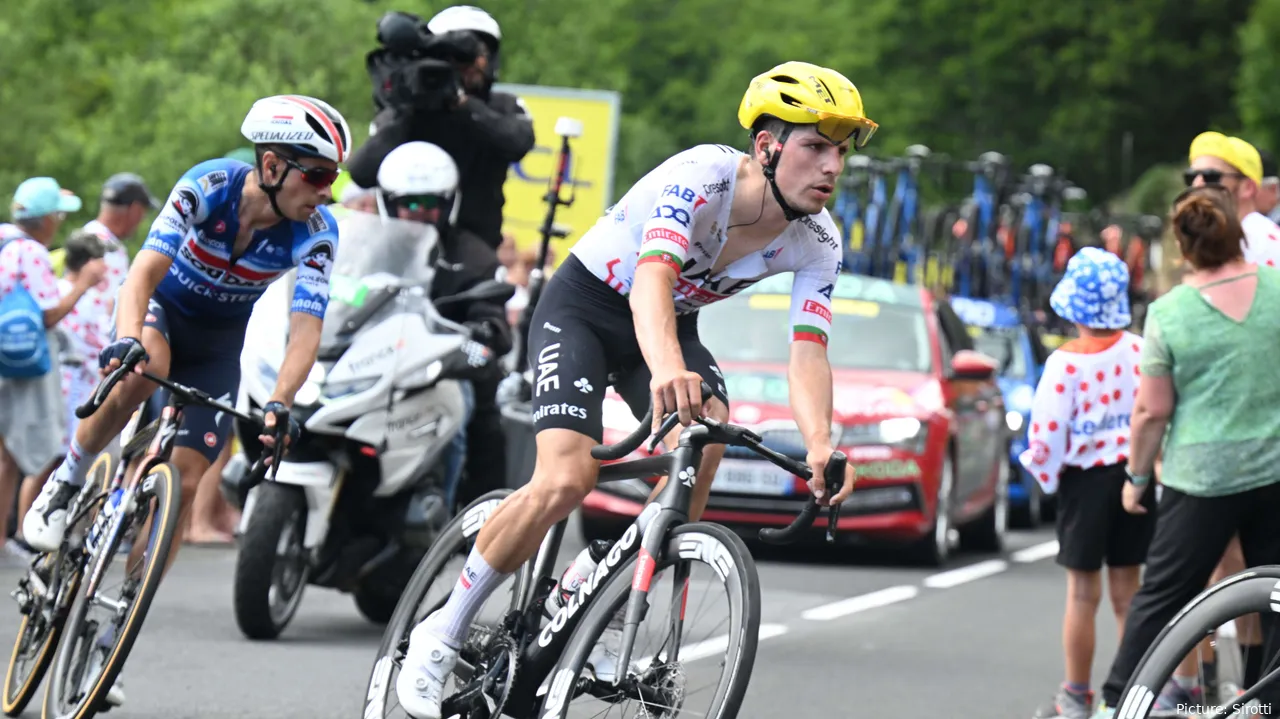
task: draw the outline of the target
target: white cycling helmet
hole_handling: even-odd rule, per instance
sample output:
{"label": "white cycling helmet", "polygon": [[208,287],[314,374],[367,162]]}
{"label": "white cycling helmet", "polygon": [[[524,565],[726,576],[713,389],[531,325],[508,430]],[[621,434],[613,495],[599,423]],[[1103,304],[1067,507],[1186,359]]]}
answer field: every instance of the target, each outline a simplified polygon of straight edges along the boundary
{"label": "white cycling helmet", "polygon": [[432,34],[438,35],[454,31],[468,31],[488,36],[493,54],[497,53],[501,40],[501,30],[496,20],[484,10],[478,7],[467,5],[460,5],[447,8],[438,13],[428,22],[427,27]]}
{"label": "white cycling helmet", "polygon": [[294,149],[302,156],[319,157],[343,164],[351,151],[351,134],[346,121],[333,107],[318,99],[299,95],[280,95],[260,99],[254,103],[242,124],[241,130],[244,137],[255,144],[280,144]]}
{"label": "white cycling helmet", "polygon": [[417,141],[400,145],[387,154],[380,165],[377,175],[379,202],[385,208],[385,199],[414,196],[437,196],[442,198],[448,209],[450,226],[456,221],[459,207],[458,197],[459,173],[455,162],[447,152],[438,146],[427,142]]}

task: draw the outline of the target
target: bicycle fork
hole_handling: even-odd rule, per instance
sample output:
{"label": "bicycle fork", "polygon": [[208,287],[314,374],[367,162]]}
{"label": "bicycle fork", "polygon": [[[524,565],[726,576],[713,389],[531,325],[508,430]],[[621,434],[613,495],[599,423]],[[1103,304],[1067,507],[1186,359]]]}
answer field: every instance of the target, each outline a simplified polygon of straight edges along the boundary
{"label": "bicycle fork", "polygon": [[[639,624],[645,617],[649,608],[648,596],[658,557],[662,556],[670,529],[688,522],[688,516],[676,509],[664,508],[650,522],[643,535],[633,574],[632,585],[626,604],[623,632],[617,669],[612,686],[617,687],[627,673],[631,660]],[[679,646],[678,641],[683,619],[683,602],[678,618],[673,614],[672,627],[674,634],[673,648]],[[668,661],[675,660],[668,649]],[[668,481],[682,481],[677,478]],[[687,598],[687,585],[684,592]]]}

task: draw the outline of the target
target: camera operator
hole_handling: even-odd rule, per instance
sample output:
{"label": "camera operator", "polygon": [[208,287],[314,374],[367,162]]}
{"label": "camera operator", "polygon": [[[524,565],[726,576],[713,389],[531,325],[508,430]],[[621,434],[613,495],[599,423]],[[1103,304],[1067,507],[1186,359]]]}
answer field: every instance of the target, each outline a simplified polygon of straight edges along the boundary
{"label": "camera operator", "polygon": [[366,62],[374,85],[374,102],[379,112],[374,119],[369,140],[353,154],[348,164],[352,178],[360,187],[371,188],[377,185],[377,171],[384,157],[395,147],[411,141],[426,141],[445,149],[459,168],[461,204],[458,227],[475,235],[496,251],[502,240],[503,186],[511,163],[520,161],[534,146],[533,123],[518,97],[491,91],[498,72],[501,32],[496,21],[486,11],[470,6],[453,6],[442,11],[423,26],[420,19],[408,13],[390,12],[379,21],[378,38],[382,47],[370,53]]}
{"label": "camera operator", "polygon": [[[478,252],[460,261],[476,269],[497,266],[496,249],[502,242],[503,187],[510,164],[523,158],[534,146],[533,124],[519,99],[512,95],[492,91],[500,60],[501,31],[496,21],[485,11],[468,5],[446,8],[424,25],[419,17],[401,12],[388,13],[377,24],[380,47],[367,55],[367,68],[374,86],[375,115],[369,140],[350,157],[347,166],[357,186],[375,188],[379,167],[392,149],[417,140],[439,146],[453,158],[460,176],[456,231],[476,237],[479,250],[488,253],[483,260]],[[467,465],[470,477],[458,500],[464,504],[487,491],[505,486],[507,478],[506,440],[496,399],[500,377],[473,382],[476,403],[468,429]]]}

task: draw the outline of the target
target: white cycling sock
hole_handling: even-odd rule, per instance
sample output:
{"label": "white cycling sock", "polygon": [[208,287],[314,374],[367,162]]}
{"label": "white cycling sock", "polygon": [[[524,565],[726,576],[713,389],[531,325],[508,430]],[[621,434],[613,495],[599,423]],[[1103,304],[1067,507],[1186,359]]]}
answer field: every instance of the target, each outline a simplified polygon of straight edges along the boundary
{"label": "white cycling sock", "polygon": [[432,631],[441,634],[447,643],[455,649],[460,648],[468,637],[471,623],[485,601],[508,574],[499,573],[490,566],[477,549],[473,548],[446,605],[422,622]]}
{"label": "white cycling sock", "polygon": [[84,450],[73,435],[70,441],[69,450],[63,461],[58,467],[52,477],[54,481],[79,485],[83,483],[84,477],[77,477],[77,471],[84,454]]}

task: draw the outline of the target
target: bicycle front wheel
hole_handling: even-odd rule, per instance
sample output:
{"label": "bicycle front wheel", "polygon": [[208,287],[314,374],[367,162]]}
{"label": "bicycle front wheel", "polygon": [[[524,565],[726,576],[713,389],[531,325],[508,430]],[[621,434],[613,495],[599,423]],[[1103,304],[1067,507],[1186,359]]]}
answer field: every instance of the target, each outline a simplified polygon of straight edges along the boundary
{"label": "bicycle front wheel", "polygon": [[[1280,591],[1280,566],[1266,566],[1250,569],[1228,578],[1201,593],[1166,625],[1143,657],[1121,695],[1116,716],[1126,719],[1144,719],[1152,715],[1156,699],[1180,662],[1208,635],[1234,619],[1253,613],[1271,614],[1275,605],[1274,595]],[[1231,708],[1219,716],[1247,716],[1248,709],[1242,709],[1245,713],[1233,714]],[[1280,692],[1265,689],[1262,702]]]}
{"label": "bicycle front wheel", "polygon": [[[132,511],[122,515],[102,515],[94,520],[99,529],[98,546],[90,553],[79,596],[75,602],[57,650],[43,705],[43,719],[87,719],[105,708],[107,697],[138,635],[159,586],[178,527],[181,488],[177,470],[165,462],[149,470],[136,490]],[[145,542],[141,561],[132,562],[117,551],[125,541]],[[118,516],[120,523],[118,532],[106,533]],[[150,528],[145,537],[139,536],[144,528]],[[113,570],[112,564],[124,565]]]}
{"label": "bicycle front wheel", "polygon": [[629,598],[636,559],[630,560],[608,578],[572,636],[548,683],[539,717],[582,718],[613,715],[615,705],[623,718],[652,719],[682,716],[727,719],[738,716],[750,680],[760,632],[760,585],[754,562],[740,537],[723,527],[707,523],[691,523],[674,528],[657,563],[649,595],[650,609],[638,628],[630,665],[618,687],[598,676],[594,662],[610,654],[607,631],[616,636],[621,619],[614,619]]}
{"label": "bicycle front wheel", "polygon": [[[8,716],[20,716],[33,697],[52,660],[70,609],[71,599],[78,591],[82,570],[79,552],[60,550],[45,554],[34,560],[28,577],[20,582],[20,588],[29,598],[29,604],[24,611],[5,677],[2,710]],[[91,487],[105,486],[111,480],[114,458],[110,452],[103,452],[94,461],[87,475],[86,483]],[[32,578],[44,585],[43,591],[33,591]]]}

